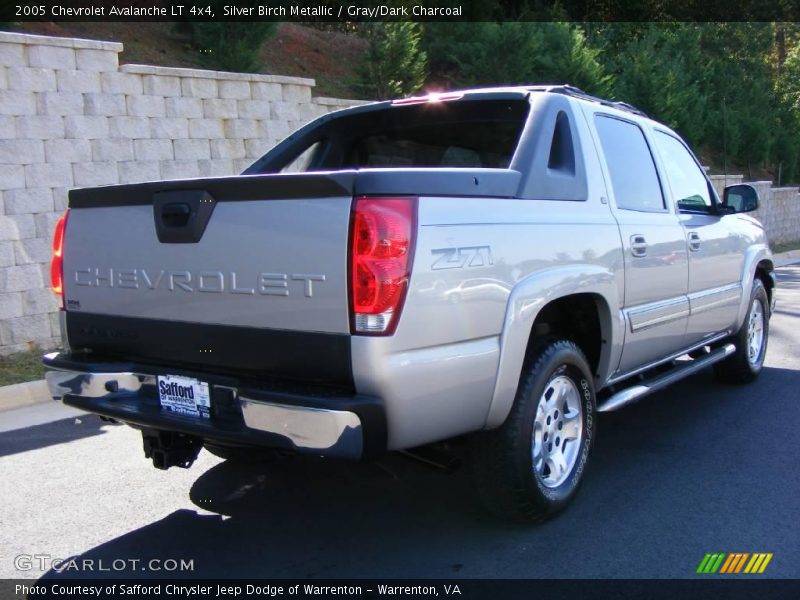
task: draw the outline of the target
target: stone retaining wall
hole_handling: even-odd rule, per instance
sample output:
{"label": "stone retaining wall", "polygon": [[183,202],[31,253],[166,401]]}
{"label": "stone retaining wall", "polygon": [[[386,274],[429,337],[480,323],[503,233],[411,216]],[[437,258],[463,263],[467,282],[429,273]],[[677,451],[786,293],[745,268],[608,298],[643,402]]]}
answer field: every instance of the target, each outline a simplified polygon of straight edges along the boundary
{"label": "stone retaining wall", "polygon": [[58,341],[57,302],[48,285],[52,227],[66,206],[68,189],[76,187],[239,173],[281,139],[309,120],[360,101],[313,97],[314,79],[137,65],[118,65],[122,44],[116,43],[0,32],[0,355],[27,349],[33,343],[49,347]]}
{"label": "stone retaining wall", "polygon": [[[0,32],[0,355],[27,349],[33,344],[51,346],[58,342],[57,303],[49,287],[49,262],[53,226],[65,207],[69,188],[150,180],[236,174],[301,124],[333,110],[354,105],[359,101],[313,97],[314,79],[118,64],[123,44]],[[800,240],[800,201],[797,188],[771,189],[769,182],[757,182],[763,205],[755,215],[763,221],[773,244]],[[712,179],[721,192],[725,179],[715,175]],[[741,181],[741,176],[729,176],[728,184]]]}

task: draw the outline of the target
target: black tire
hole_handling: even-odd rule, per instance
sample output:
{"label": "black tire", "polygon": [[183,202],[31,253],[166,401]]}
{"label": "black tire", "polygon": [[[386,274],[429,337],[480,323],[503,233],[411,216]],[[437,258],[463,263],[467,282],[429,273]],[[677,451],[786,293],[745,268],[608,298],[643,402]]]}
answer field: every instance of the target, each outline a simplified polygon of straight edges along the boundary
{"label": "black tire", "polygon": [[[751,382],[756,379],[762,369],[766,353],[769,335],[770,306],[769,297],[762,281],[757,277],[753,283],[747,313],[743,323],[738,332],[723,343],[735,343],[736,351],[724,360],[714,365],[715,376],[720,381],[727,383],[742,384]],[[763,336],[760,350],[753,360],[750,356],[749,329],[751,316],[754,302],[760,303],[763,317]]]}
{"label": "black tire", "polygon": [[[504,424],[497,429],[477,434],[472,438],[472,466],[478,493],[488,508],[500,516],[523,522],[540,522],[552,517],[565,508],[574,497],[580,484],[595,435],[595,394],[590,368],[584,354],[574,342],[561,339],[544,341],[534,349],[526,361],[514,404]],[[582,436],[571,443],[578,444],[569,451],[577,453],[568,474],[560,484],[554,487],[545,483],[548,475],[538,473],[534,466],[534,425],[541,398],[562,375],[571,381],[577,393],[575,404],[580,405],[581,425],[574,428],[581,431]],[[561,446],[562,454],[566,449],[565,441]]]}

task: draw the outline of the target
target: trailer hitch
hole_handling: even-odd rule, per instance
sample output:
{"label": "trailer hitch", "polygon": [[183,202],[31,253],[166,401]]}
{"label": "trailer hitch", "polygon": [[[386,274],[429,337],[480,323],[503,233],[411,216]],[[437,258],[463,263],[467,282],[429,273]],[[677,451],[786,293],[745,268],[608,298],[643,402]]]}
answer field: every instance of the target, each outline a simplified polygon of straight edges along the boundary
{"label": "trailer hitch", "polygon": [[202,440],[196,437],[176,432],[155,430],[146,430],[142,432],[145,457],[151,459],[155,468],[162,470],[175,466],[188,469],[196,459],[203,446]]}

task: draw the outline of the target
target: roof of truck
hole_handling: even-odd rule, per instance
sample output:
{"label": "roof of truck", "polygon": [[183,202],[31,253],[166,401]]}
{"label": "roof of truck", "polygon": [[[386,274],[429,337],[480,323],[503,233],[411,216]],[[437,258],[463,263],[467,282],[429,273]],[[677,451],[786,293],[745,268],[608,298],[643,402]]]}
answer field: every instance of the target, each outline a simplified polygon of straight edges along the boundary
{"label": "roof of truck", "polygon": [[416,97],[411,97],[390,101],[392,105],[403,104],[410,104],[416,102],[424,102],[428,100],[443,100],[458,99],[467,94],[472,95],[482,94],[491,95],[506,94],[510,93],[525,94],[532,92],[561,94],[582,100],[597,103],[644,117],[649,118],[645,112],[628,103],[610,100],[590,95],[577,87],[565,84],[554,84],[552,85],[528,85],[500,86],[438,92],[431,93]]}
{"label": "roof of truck", "polygon": [[593,96],[576,87],[569,85],[552,85],[548,86],[528,86],[524,88],[530,91],[535,91],[557,93],[600,104],[647,118],[649,118],[645,112],[628,103],[619,101],[614,101]]}

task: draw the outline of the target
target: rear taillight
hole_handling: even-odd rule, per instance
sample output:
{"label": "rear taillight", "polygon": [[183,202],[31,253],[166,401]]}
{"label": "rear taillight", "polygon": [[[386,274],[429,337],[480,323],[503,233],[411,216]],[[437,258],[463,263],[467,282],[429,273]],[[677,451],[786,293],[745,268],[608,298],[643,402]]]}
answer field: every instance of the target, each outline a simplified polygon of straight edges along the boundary
{"label": "rear taillight", "polygon": [[393,333],[401,312],[409,282],[416,227],[417,197],[359,197],[355,199],[352,218],[350,261],[352,326],[354,333],[385,335]]}
{"label": "rear taillight", "polygon": [[68,209],[58,220],[55,227],[53,239],[51,266],[51,283],[53,292],[60,297],[63,308],[63,254],[65,229],[69,211]]}

